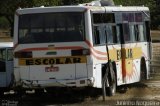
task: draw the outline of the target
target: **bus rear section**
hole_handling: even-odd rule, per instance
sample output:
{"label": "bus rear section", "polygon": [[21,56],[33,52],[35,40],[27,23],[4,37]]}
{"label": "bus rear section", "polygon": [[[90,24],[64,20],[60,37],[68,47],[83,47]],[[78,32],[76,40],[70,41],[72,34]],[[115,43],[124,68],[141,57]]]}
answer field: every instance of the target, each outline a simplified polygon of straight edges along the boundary
{"label": "bus rear section", "polygon": [[[72,7],[72,13],[70,7],[68,13],[66,9],[62,7],[61,9],[55,8],[33,9],[34,11],[28,9],[24,10],[18,10],[17,13],[18,15],[15,16],[15,35],[17,35],[14,40],[16,41],[15,46],[15,52],[14,50],[15,57],[14,72],[16,80],[16,84],[28,88],[36,88],[43,87],[41,88],[50,87],[66,87],[64,86],[76,87],[87,86],[91,84],[92,78],[88,78],[88,66],[89,50],[86,46],[85,39],[86,39],[85,34],[85,8],[78,8],[80,9],[75,8],[75,11]],[[31,13],[35,11],[37,13]]]}

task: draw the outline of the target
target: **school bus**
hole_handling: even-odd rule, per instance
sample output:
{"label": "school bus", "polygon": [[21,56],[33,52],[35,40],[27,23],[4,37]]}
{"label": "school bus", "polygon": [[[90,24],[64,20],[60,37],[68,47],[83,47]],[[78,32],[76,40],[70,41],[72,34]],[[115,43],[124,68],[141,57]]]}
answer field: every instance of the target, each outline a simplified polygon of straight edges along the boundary
{"label": "school bus", "polygon": [[[116,91],[116,86],[138,82],[149,78],[150,72],[149,61],[151,57],[150,21],[149,7],[139,6],[99,6],[88,4],[82,4],[84,5],[68,6],[40,7],[19,9],[15,12],[14,46],[14,72],[16,85],[26,88],[37,88],[60,87],[86,87],[88,86],[96,88],[102,88],[104,93],[109,92],[110,95],[114,95]],[[105,90],[109,88],[109,91]]]}

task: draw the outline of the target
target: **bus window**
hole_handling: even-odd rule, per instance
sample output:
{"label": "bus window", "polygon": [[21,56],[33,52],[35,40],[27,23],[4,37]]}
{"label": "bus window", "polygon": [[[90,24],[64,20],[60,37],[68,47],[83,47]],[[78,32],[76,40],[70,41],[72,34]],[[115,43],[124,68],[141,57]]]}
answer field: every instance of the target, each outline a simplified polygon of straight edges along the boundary
{"label": "bus window", "polygon": [[5,72],[6,70],[5,63],[6,55],[5,57],[6,50],[4,49],[0,49],[0,72]]}
{"label": "bus window", "polygon": [[136,41],[139,41],[140,37],[139,39],[139,34],[138,25],[133,26],[135,27],[135,33]]}
{"label": "bus window", "polygon": [[94,44],[105,44],[106,43],[106,39],[105,28],[103,25],[98,25],[100,26],[95,26],[94,29]]}
{"label": "bus window", "polygon": [[135,22],[142,22],[142,13],[135,13]]}
{"label": "bus window", "polygon": [[98,29],[95,25],[94,30],[94,36],[93,40],[94,44],[100,44],[100,34]]}
{"label": "bus window", "polygon": [[129,32],[129,27],[128,23],[124,23],[123,26],[123,30],[124,42],[127,43],[131,42],[131,40]]}
{"label": "bus window", "polygon": [[107,26],[106,27],[107,39],[107,43],[110,44],[117,43],[117,33],[116,26],[109,25]]}
{"label": "bus window", "polygon": [[138,25],[139,35],[140,41],[146,41],[146,37],[144,33],[144,26],[142,25]]}
{"label": "bus window", "polygon": [[93,22],[94,24],[103,23],[115,23],[115,18],[114,13],[93,13]]}
{"label": "bus window", "polygon": [[8,49],[7,52],[7,61],[13,61],[13,50],[12,49]]}
{"label": "bus window", "polygon": [[108,13],[104,14],[103,19],[104,17],[104,23],[115,23],[115,18],[114,13]]}
{"label": "bus window", "polygon": [[5,55],[5,49],[0,49],[0,60],[1,60],[5,61],[6,56]]}
{"label": "bus window", "polygon": [[134,25],[129,25],[130,33],[131,41],[134,42],[136,41],[135,30],[135,29]]}
{"label": "bus window", "polygon": [[144,26],[141,24],[137,25],[135,25],[135,29],[136,41],[143,41],[141,42],[146,41],[147,38],[146,37],[144,31]]}
{"label": "bus window", "polygon": [[[28,14],[20,15],[19,18],[19,42],[20,44],[31,43],[44,43],[53,42],[51,43],[58,42],[69,42],[80,41],[84,41],[84,35],[85,31],[84,24],[84,14],[80,12],[67,12],[63,13],[63,12],[61,13],[54,13],[32,14]],[[26,20],[26,22],[23,21]]]}
{"label": "bus window", "polygon": [[116,26],[116,30],[117,36],[116,35],[117,39],[117,43],[120,43],[121,42],[121,38],[120,40],[122,33],[121,26],[119,25]]}
{"label": "bus window", "polygon": [[103,20],[103,14],[101,13],[94,13],[93,16],[93,23],[95,24],[100,23],[104,23]]}
{"label": "bus window", "polygon": [[117,43],[117,31],[116,26],[112,26],[112,33],[113,39],[113,43]]}

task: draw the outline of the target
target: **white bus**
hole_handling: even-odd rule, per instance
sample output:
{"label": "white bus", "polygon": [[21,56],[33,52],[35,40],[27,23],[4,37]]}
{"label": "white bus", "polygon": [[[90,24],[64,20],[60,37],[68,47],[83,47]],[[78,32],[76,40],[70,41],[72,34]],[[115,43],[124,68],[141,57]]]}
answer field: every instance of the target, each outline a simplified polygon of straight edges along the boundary
{"label": "white bus", "polygon": [[149,8],[142,6],[144,7],[104,6],[93,6],[87,3],[86,5],[70,6],[39,7],[33,8],[18,9],[15,14],[14,45],[14,72],[16,85],[26,88],[36,88],[59,87],[85,87],[89,86],[97,88],[102,88],[104,92],[108,87],[110,95],[114,94],[117,86],[134,83],[144,79],[148,79],[150,71],[149,62],[151,55],[150,26],[149,28],[150,19]]}
{"label": "white bus", "polygon": [[0,95],[1,97],[4,93],[4,91],[6,91],[10,89],[12,87],[14,78],[13,71],[13,42],[0,42]]}

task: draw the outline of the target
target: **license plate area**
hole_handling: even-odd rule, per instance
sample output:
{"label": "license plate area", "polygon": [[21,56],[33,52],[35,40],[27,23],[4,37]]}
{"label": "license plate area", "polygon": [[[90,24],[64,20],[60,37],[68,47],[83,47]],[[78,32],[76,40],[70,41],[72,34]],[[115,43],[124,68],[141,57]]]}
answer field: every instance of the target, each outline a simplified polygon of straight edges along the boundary
{"label": "license plate area", "polygon": [[59,71],[59,67],[45,67],[45,72],[55,72]]}

